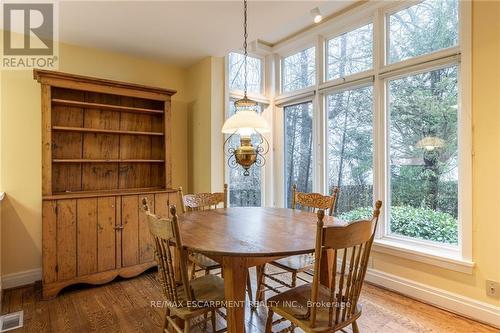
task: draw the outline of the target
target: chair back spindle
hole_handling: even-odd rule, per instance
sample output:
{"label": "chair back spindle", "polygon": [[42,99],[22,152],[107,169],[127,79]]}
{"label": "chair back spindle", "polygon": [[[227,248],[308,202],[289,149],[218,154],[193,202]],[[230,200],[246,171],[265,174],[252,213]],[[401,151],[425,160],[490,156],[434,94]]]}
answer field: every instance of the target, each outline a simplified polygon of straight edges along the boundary
{"label": "chair back spindle", "polygon": [[296,184],[292,185],[292,209],[296,209],[299,205],[299,209],[314,212],[321,209],[322,210],[328,211],[328,215],[333,216],[334,210],[336,203],[339,190],[337,186],[334,188],[331,196],[326,196],[319,193],[312,193],[298,192]]}
{"label": "chair back spindle", "polygon": [[[334,328],[349,322],[351,318],[355,320],[360,314],[358,302],[366,272],[370,253],[380,213],[382,202],[377,200],[371,219],[351,222],[348,226],[342,227],[323,224],[324,211],[320,209],[317,213],[318,219],[315,252],[316,262],[315,260],[313,283],[311,293],[311,299],[312,305],[309,316],[311,329],[315,327],[318,314],[321,309],[317,306],[318,302],[319,284],[319,278],[321,270],[328,270],[332,273],[328,288],[329,292],[328,307],[328,326]],[[331,250],[333,256],[332,267],[321,267],[321,258],[325,249]]]}

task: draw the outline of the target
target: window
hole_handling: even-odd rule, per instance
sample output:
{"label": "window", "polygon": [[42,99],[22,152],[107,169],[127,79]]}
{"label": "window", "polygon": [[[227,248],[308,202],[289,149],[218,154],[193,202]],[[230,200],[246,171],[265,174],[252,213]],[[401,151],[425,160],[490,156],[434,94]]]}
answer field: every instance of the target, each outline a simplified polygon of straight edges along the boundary
{"label": "window", "polygon": [[[239,53],[230,53],[228,58],[229,60],[229,90],[244,91],[244,55]],[[250,57],[250,55],[247,59],[247,65],[248,77],[247,75],[248,92],[253,93],[261,93],[262,89],[262,61],[258,58]]]}
{"label": "window", "polygon": [[389,41],[388,58],[388,63],[392,63],[404,60],[454,46],[458,44],[458,0],[427,0],[392,14],[388,18]]}
{"label": "window", "polygon": [[327,50],[327,80],[331,80],[340,78],[371,69],[373,65],[373,24],[369,24],[360,28],[343,34],[328,41],[326,46]]}
{"label": "window", "polygon": [[290,92],[311,86],[315,84],[316,67],[315,64],[315,47],[311,47],[297,53],[284,58],[282,65],[282,92]]}
{"label": "window", "polygon": [[451,244],[458,244],[458,143],[457,132],[458,110],[458,87],[457,66],[446,67],[389,81],[388,86],[389,91],[390,135],[390,232],[398,235]]}
{"label": "window", "polygon": [[312,186],[312,117],[313,105],[311,101],[284,107],[284,118],[285,126],[284,130],[285,136],[285,195],[287,207],[291,207],[291,200],[292,186],[296,183],[298,191],[305,192],[312,192]]}
{"label": "window", "polygon": [[[376,248],[391,254],[407,257],[450,269],[468,273],[472,271],[471,157],[470,62],[471,2],[454,0],[423,0],[425,1],[372,2],[341,21],[334,20],[297,36],[276,48],[281,60],[281,89],[277,89],[275,102],[282,110],[275,119],[275,131],[281,134],[275,137],[276,151],[284,151],[284,159],[278,158],[275,178],[281,181],[274,188],[280,201],[290,207],[291,186],[296,182],[300,191],[315,191],[330,195],[334,187],[341,187],[334,214],[345,220],[365,219],[371,217],[374,200],[385,200],[377,234]],[[298,48],[311,39],[316,41],[309,49]],[[323,41],[323,35],[333,36]]]}
{"label": "window", "polygon": [[372,86],[368,86],[334,93],[326,96],[327,125],[327,178],[328,190],[331,195],[334,187],[339,187],[340,193],[336,208],[336,214],[344,214],[340,217],[349,220],[359,219],[356,215],[363,214],[367,211],[371,212],[373,199],[372,195],[373,191],[373,126],[372,97],[373,91]]}
{"label": "window", "polygon": [[[261,187],[262,179],[261,168],[254,165],[249,169],[250,175],[245,177],[243,167],[232,168],[228,168],[229,188],[229,200],[230,206],[235,207],[257,206],[261,206]],[[238,146],[239,142],[239,136],[233,136],[230,140],[231,146]],[[230,102],[230,113],[229,117],[235,113],[234,101],[233,98]],[[258,144],[260,139],[256,134],[252,138],[252,144]],[[259,106],[262,111],[262,107],[260,104]]]}

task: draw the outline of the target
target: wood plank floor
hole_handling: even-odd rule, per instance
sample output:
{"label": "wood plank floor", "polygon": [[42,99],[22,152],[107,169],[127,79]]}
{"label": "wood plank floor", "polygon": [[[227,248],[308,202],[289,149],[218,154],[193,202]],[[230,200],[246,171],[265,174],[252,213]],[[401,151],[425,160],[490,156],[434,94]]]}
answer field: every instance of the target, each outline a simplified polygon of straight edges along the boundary
{"label": "wood plank floor", "polygon": [[[136,278],[117,280],[106,285],[95,287],[81,286],[67,289],[52,301],[40,301],[40,286],[31,286],[5,291],[3,300],[2,313],[24,310],[24,327],[11,332],[58,332],[161,332],[164,309],[152,306],[151,302],[163,300],[154,272],[148,272]],[[487,332],[500,332],[493,328],[371,285],[365,284],[362,294],[363,313],[359,325],[362,332],[402,333],[407,332],[478,333]],[[254,311],[247,310],[247,333],[263,333],[268,309],[261,307]],[[226,324],[219,318],[218,330]],[[201,324],[194,332],[204,332]],[[209,324],[206,332],[212,332]],[[276,331],[284,327],[275,327]]]}

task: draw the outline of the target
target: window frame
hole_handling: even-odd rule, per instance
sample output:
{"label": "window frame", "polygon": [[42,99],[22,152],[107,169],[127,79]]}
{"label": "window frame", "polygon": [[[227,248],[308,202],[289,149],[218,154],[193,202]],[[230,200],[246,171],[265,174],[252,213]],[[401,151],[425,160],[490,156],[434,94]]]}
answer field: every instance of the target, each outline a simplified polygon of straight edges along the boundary
{"label": "window frame", "polygon": [[[327,94],[369,84],[373,84],[373,196],[375,200],[380,198],[384,204],[374,245],[374,251],[390,254],[460,272],[471,274],[474,266],[472,255],[472,143],[471,98],[471,6],[470,2],[459,1],[459,34],[458,45],[387,65],[388,39],[388,15],[421,2],[412,0],[403,2],[370,2],[317,26],[272,47],[272,52],[276,53],[275,62],[275,120],[274,130],[275,150],[283,150],[284,156],[283,106],[296,104],[301,100],[313,100],[313,157],[315,161],[313,171],[313,190],[327,194],[326,131],[325,119],[327,110],[325,100]],[[388,165],[389,147],[388,133],[387,82],[397,76],[405,76],[409,73],[425,72],[438,67],[445,67],[458,63],[459,89],[458,103],[459,107],[458,131],[459,185],[458,201],[459,209],[459,245],[455,246],[409,238],[395,237],[387,232],[388,224],[389,182]],[[337,79],[327,81],[327,41],[335,37],[363,26],[369,23],[373,23],[373,69]],[[282,58],[310,47],[313,43],[316,47],[316,82],[314,86],[291,92],[283,93],[281,88]],[[274,204],[280,207],[285,204],[284,157],[275,160],[274,181],[281,183],[273,186]]]}

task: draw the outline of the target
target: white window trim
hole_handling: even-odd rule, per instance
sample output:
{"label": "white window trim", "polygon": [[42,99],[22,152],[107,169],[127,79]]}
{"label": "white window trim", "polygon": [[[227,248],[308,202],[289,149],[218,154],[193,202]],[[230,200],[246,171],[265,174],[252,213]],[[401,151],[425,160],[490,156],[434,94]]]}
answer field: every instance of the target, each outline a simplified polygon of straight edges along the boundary
{"label": "white window trim", "polygon": [[[324,122],[324,98],[325,94],[350,86],[357,86],[368,80],[373,80],[374,104],[374,199],[380,198],[387,204],[389,197],[387,191],[387,149],[385,103],[386,91],[385,82],[390,78],[424,68],[428,70],[432,65],[449,64],[455,61],[453,57],[458,58],[460,63],[459,70],[459,143],[459,243],[458,247],[390,235],[385,232],[387,226],[384,211],[381,216],[381,222],[373,248],[375,252],[385,253],[464,273],[471,274],[474,266],[472,259],[472,126],[471,115],[471,5],[470,1],[460,1],[460,16],[459,47],[453,47],[393,64],[386,65],[386,51],[387,36],[385,36],[386,15],[418,3],[422,1],[390,2],[370,2],[341,15],[335,19],[292,38],[272,48],[275,55],[274,60],[277,64],[274,72],[276,80],[274,106],[274,150],[284,156],[283,122],[283,106],[297,103],[301,100],[313,100],[314,116],[318,119],[314,123],[313,138],[316,149],[319,152],[313,182],[314,189],[326,193],[326,162],[324,150],[325,135]],[[341,34],[367,24],[373,21],[374,47],[373,69],[344,78],[325,82],[325,72],[324,68],[326,59],[325,41]],[[283,57],[300,51],[313,45],[311,41],[316,37],[316,85],[293,92],[281,93],[281,61]],[[281,207],[284,203],[284,157],[274,155],[274,204]]]}

